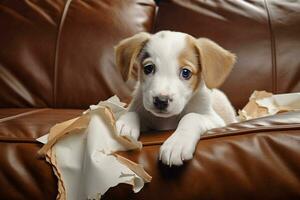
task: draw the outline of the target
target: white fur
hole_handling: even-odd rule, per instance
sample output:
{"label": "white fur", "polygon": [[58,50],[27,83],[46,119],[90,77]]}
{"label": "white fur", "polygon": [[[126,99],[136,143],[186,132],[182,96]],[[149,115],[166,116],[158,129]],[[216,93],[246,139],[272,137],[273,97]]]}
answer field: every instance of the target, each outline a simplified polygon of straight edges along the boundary
{"label": "white fur", "polygon": [[[178,56],[185,46],[185,41],[186,34],[182,33],[163,31],[152,36],[144,49],[151,54],[151,61],[155,64],[157,68],[155,73],[144,77],[144,82],[137,85],[131,104],[130,104],[128,112],[119,118],[116,125],[120,135],[129,135],[137,140],[141,129],[143,131],[151,129],[164,130],[177,129],[164,143],[160,149],[159,159],[165,164],[170,166],[175,165],[182,165],[183,161],[192,159],[197,144],[201,135],[210,129],[223,126],[228,123],[235,121],[233,108],[224,94],[220,92],[208,89],[202,80],[195,92],[189,86],[188,82],[179,78],[179,69]],[[157,113],[153,105],[153,96],[160,95],[170,95],[173,100],[168,107],[166,113]],[[222,113],[222,109],[231,114],[226,120],[218,113]],[[212,98],[222,100],[221,104],[216,103]],[[164,37],[159,36],[163,33]]]}
{"label": "white fur", "polygon": [[[161,32],[153,36],[148,43],[146,49],[152,56],[151,57],[152,62],[158,67],[154,75],[147,76],[145,82],[141,86],[143,94],[143,103],[145,108],[153,114],[160,117],[167,117],[171,116],[175,114],[180,114],[183,108],[186,104],[189,99],[189,97],[192,93],[188,86],[178,79],[179,74],[178,69],[179,64],[177,59],[182,50],[185,46],[185,39],[186,35],[182,33],[174,32]],[[175,100],[169,105],[168,109],[169,113],[161,114],[157,114],[156,112],[152,112],[154,108],[153,107],[153,96],[160,95],[158,94],[168,95]],[[160,33],[164,33],[164,38],[160,37]]]}

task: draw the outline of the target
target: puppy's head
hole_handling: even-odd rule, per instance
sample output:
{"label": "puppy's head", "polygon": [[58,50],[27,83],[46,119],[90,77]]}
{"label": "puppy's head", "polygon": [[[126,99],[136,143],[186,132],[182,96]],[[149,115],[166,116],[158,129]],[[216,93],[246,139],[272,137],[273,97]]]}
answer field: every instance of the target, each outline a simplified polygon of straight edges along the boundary
{"label": "puppy's head", "polygon": [[208,88],[216,88],[222,84],[231,70],[235,61],[235,56],[218,45],[209,39],[201,38],[197,39],[185,33],[166,31],[162,31],[152,35],[145,33],[140,33],[135,35],[120,42],[115,48],[116,58],[116,62],[121,72],[123,79],[127,81],[130,76],[134,76],[139,80],[143,96],[143,104],[146,110],[159,117],[168,117],[180,114],[193,95],[197,90],[201,82],[204,82]]}

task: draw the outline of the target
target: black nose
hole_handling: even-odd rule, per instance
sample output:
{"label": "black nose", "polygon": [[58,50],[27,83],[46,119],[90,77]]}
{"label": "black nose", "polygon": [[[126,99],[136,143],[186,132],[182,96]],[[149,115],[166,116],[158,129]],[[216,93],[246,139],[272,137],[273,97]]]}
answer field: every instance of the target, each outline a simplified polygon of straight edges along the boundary
{"label": "black nose", "polygon": [[168,96],[157,96],[153,98],[153,103],[156,108],[160,110],[165,110],[168,106],[170,99]]}

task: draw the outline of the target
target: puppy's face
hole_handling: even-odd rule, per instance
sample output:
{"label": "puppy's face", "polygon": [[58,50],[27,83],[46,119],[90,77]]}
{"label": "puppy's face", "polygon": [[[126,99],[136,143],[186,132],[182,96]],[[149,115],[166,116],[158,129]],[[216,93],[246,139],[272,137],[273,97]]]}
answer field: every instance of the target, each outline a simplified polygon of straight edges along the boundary
{"label": "puppy's face", "polygon": [[140,64],[140,87],[142,88],[143,96],[143,104],[146,110],[150,111],[153,114],[160,117],[170,117],[181,113],[188,101],[189,101],[198,85],[201,78],[200,76],[201,68],[198,59],[196,47],[193,43],[192,38],[185,34],[174,32],[160,32],[160,33],[153,35],[145,45],[139,55],[138,60]]}
{"label": "puppy's face", "polygon": [[[123,41],[116,48],[116,53],[117,63],[121,69],[122,74],[125,81],[137,69],[138,78],[143,95],[143,102],[144,108],[156,116],[161,117],[168,117],[180,114],[197,89],[202,78],[209,87],[217,87],[225,78],[231,69],[234,62],[234,56],[211,41],[206,39],[196,39],[189,35],[180,32],[162,31],[152,35],[141,33]],[[138,68],[133,68],[135,63]]]}

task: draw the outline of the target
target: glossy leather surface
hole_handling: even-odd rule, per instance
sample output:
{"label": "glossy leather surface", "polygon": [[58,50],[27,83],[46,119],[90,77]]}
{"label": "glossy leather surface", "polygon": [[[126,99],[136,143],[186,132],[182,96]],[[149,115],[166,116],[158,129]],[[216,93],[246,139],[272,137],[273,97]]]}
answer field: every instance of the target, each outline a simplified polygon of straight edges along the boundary
{"label": "glossy leather surface", "polygon": [[121,77],[115,66],[113,48],[119,41],[138,32],[151,30],[156,8],[152,0],[120,0],[64,1],[23,1],[14,0],[0,2],[0,26],[2,30],[0,34],[0,42],[2,47],[0,53],[0,89],[2,94],[0,98],[0,107],[37,107],[84,108],[101,100],[106,99],[116,93],[124,100],[130,96],[130,90],[122,81]]}
{"label": "glossy leather surface", "polygon": [[[199,143],[193,160],[188,162],[182,167],[169,168],[158,162],[158,153],[160,145],[171,135],[172,131],[142,133],[141,137],[144,147],[142,151],[120,152],[120,154],[142,164],[145,169],[153,176],[153,180],[138,194],[134,194],[129,186],[123,185],[113,188],[105,195],[103,199],[156,199],[172,197],[172,199],[226,199],[230,198],[239,199],[282,199],[285,195],[286,199],[297,199],[300,194],[298,189],[300,185],[299,161],[300,143],[300,112],[290,112],[240,123],[232,124],[226,127],[212,130],[202,137]],[[44,160],[37,158],[37,152],[41,146],[35,139],[45,133],[55,123],[78,116],[84,110],[42,109],[35,109],[13,117],[2,119],[0,130],[0,160],[1,164],[0,181],[2,188],[8,188],[0,191],[2,197],[9,197],[9,199],[55,199],[56,191],[56,179],[49,165]],[[20,127],[21,132],[12,127]],[[3,129],[3,127],[10,127],[10,129]],[[269,188],[275,191],[270,193]]]}
{"label": "glossy leather surface", "polygon": [[[116,93],[124,100],[129,101],[130,88],[123,83],[114,63],[113,46],[120,40],[137,32],[144,31],[154,32],[165,29],[187,32],[197,37],[209,37],[238,55],[238,63],[223,87],[237,109],[244,106],[253,90],[266,90],[276,93],[300,91],[300,1],[263,0],[255,1],[245,1],[163,0],[154,2],[150,0],[91,0],[66,1],[60,0],[38,1],[10,0],[0,2],[0,92],[0,199],[55,199],[57,191],[56,179],[50,167],[44,160],[37,157],[37,152],[41,146],[35,139],[47,133],[50,127],[57,123],[80,115],[87,107]],[[180,168],[169,168],[159,163],[157,158],[160,145],[171,135],[173,131],[142,133],[141,137],[144,147],[140,152],[120,152],[120,154],[140,163],[153,177],[152,182],[144,186],[140,193],[134,194],[128,184],[110,189],[102,199],[270,199],[300,199],[300,112],[292,112],[230,125],[226,127],[211,130],[201,138],[193,159]]]}
{"label": "glossy leather surface", "polygon": [[234,69],[225,83],[222,88],[229,97],[233,104],[237,108],[242,108],[248,100],[248,98],[254,90],[264,90],[275,93],[295,92],[300,90],[300,62],[299,58],[300,44],[300,25],[299,1],[260,0],[242,1],[216,1],[190,0],[186,1],[178,0],[166,0],[160,2],[154,32],[166,29],[177,31],[186,32],[196,37],[206,37],[215,41],[225,48],[231,51],[237,55],[238,59]]}

